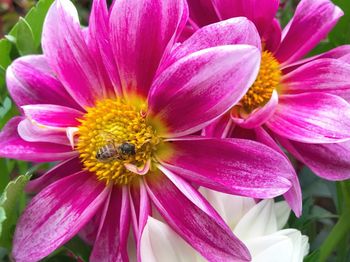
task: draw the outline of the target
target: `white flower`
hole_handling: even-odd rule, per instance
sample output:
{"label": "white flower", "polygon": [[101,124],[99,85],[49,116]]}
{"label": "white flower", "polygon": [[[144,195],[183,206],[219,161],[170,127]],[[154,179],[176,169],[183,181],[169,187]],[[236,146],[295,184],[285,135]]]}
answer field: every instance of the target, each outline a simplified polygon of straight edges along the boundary
{"label": "white flower", "polygon": [[[263,200],[256,204],[255,199],[233,196],[205,189],[199,189],[202,193],[227,223],[237,237],[243,241],[248,248],[254,262],[298,262],[303,260],[303,258],[309,251],[308,237],[301,234],[300,230],[292,229],[282,229],[286,223],[290,213],[290,209],[284,201],[276,203],[272,199],[268,200]],[[151,262],[156,261],[160,262],[165,261],[170,262],[204,261],[204,259],[182,239],[166,224],[156,219],[149,217],[142,236],[141,243],[141,256],[143,261]]]}

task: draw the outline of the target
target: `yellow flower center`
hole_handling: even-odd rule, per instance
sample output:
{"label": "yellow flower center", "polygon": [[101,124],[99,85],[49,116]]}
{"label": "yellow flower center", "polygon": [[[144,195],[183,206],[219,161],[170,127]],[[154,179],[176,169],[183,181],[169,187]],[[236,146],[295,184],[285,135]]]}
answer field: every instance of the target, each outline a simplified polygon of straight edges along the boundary
{"label": "yellow flower center", "polygon": [[140,103],[131,103],[121,99],[106,99],[97,102],[95,106],[87,109],[87,113],[79,121],[81,122],[78,133],[79,137],[77,144],[77,149],[80,154],[80,158],[86,170],[95,173],[98,179],[104,181],[108,184],[113,183],[117,185],[125,185],[130,183],[139,175],[131,171],[126,166],[131,165],[141,169],[147,165],[161,140],[156,135],[155,129],[151,125],[147,123],[145,115],[146,109],[146,104],[140,105]]}
{"label": "yellow flower center", "polygon": [[253,110],[266,104],[270,99],[274,90],[277,90],[281,81],[282,74],[279,63],[273,55],[273,54],[268,51],[263,51],[261,61],[260,70],[256,80],[245,95],[240,102],[244,110],[248,113],[252,112]]}

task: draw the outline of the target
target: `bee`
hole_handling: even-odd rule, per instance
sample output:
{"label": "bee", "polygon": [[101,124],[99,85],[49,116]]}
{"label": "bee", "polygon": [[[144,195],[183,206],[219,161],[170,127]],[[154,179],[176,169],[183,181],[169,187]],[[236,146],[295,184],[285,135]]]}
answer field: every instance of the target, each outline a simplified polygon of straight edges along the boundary
{"label": "bee", "polygon": [[108,162],[114,160],[126,160],[128,157],[133,156],[136,154],[136,149],[134,144],[127,142],[126,141],[120,144],[116,143],[114,139],[108,139],[107,141],[106,139],[106,144],[98,149],[95,156],[98,161],[103,162]]}

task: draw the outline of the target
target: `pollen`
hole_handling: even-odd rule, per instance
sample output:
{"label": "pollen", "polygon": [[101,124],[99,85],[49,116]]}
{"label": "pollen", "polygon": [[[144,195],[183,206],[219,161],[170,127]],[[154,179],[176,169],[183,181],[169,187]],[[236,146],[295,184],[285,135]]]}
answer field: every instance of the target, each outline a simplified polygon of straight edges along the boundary
{"label": "pollen", "polygon": [[78,134],[78,141],[75,147],[79,153],[80,159],[83,164],[85,169],[95,174],[99,180],[104,181],[108,184],[125,185],[131,183],[139,174],[131,172],[126,166],[131,165],[141,169],[149,163],[160,141],[156,134],[155,129],[147,122],[145,114],[146,105],[139,106],[121,99],[105,99],[97,102],[95,106],[88,108],[86,114],[79,120],[80,124]]}
{"label": "pollen", "polygon": [[245,112],[249,113],[253,111],[253,110],[266,104],[270,99],[274,90],[278,90],[281,80],[282,74],[279,63],[270,51],[263,51],[262,54],[260,69],[256,80],[245,95],[240,102]]}

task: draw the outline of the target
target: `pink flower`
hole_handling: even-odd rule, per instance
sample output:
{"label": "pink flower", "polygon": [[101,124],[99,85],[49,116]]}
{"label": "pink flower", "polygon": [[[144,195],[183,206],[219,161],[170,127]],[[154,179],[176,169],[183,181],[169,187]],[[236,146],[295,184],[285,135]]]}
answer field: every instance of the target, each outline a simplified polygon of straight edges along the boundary
{"label": "pink flower", "polygon": [[[89,27],[81,30],[76,9],[69,0],[57,0],[49,10],[43,30],[43,55],[29,56],[16,60],[6,72],[9,91],[23,114],[11,120],[0,134],[0,156],[36,162],[61,161],[58,165],[39,178],[30,182],[27,188],[28,192],[39,192],[29,204],[20,219],[15,232],[13,254],[16,261],[36,261],[48,255],[79,232],[85,239],[93,244],[90,261],[128,260],[127,241],[131,224],[137,245],[147,219],[152,214],[152,208],[158,211],[177,234],[210,261],[249,260],[249,251],[234,235],[222,219],[191,183],[223,192],[258,198],[269,198],[285,193],[290,187],[294,174],[285,158],[265,145],[247,140],[207,138],[192,135],[229,110],[242,98],[257,76],[260,59],[259,49],[254,45],[209,44],[205,39],[193,38],[191,44],[182,47],[182,53],[175,56],[170,53],[187,20],[188,9],[184,0],[117,0],[109,11],[104,0],[94,1]],[[251,37],[248,42],[259,43],[259,37],[254,26],[246,18],[232,22],[230,27],[242,26]],[[216,29],[226,28],[227,23],[218,23]],[[210,37],[218,31],[202,31]]]}
{"label": "pink flower", "polygon": [[[204,131],[207,136],[231,137],[244,137],[259,141],[279,150],[276,141],[288,150],[292,155],[312,169],[317,175],[330,180],[340,180],[350,178],[350,107],[348,103],[350,96],[350,83],[349,79],[350,71],[350,46],[341,46],[321,55],[304,60],[300,60],[326,36],[344,13],[329,0],[303,0],[299,3],[293,18],[282,32],[278,21],[275,17],[280,2],[276,0],[255,1],[251,0],[189,0],[191,23],[192,29],[196,29],[213,22],[239,16],[245,16],[254,22],[259,32],[262,43],[261,55],[262,59],[258,77],[245,96],[230,112]],[[300,198],[297,180],[294,184],[295,194],[286,197],[287,201],[295,207],[294,199]]]}

